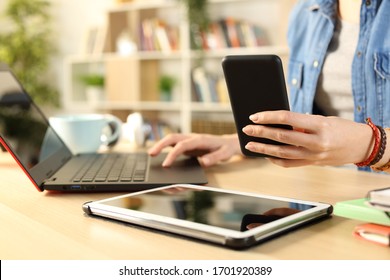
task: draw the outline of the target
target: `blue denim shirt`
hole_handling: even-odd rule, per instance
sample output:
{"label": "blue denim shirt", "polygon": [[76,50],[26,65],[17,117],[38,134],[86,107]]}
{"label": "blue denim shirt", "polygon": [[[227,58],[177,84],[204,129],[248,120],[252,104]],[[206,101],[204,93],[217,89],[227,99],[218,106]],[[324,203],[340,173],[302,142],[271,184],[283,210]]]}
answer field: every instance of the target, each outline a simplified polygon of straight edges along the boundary
{"label": "blue denim shirt", "polygon": [[[354,112],[354,120],[362,123],[369,116],[375,124],[390,128],[390,0],[362,0],[360,19],[360,30],[358,42],[353,62],[351,66],[352,76],[352,87],[355,107]],[[296,5],[290,16],[288,35],[288,42],[290,49],[290,57],[288,69],[288,79],[291,107],[293,111],[304,113],[313,113],[313,104],[317,83],[324,61],[328,46],[333,35],[337,13],[337,0],[300,0]]]}

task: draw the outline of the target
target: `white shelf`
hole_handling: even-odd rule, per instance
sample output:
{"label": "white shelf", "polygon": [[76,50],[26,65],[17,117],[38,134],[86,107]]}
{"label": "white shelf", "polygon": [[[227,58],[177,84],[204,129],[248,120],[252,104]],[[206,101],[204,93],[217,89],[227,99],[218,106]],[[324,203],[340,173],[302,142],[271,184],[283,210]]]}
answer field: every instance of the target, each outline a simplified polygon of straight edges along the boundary
{"label": "white shelf", "polygon": [[177,0],[135,0],[129,3],[124,3],[116,6],[109,9],[108,12],[121,12],[136,11],[150,9],[156,9],[173,8],[177,7]]}
{"label": "white shelf", "polygon": [[217,58],[222,57],[228,55],[239,55],[260,54],[276,54],[281,56],[285,56],[288,55],[288,47],[286,46],[260,46],[262,47],[246,48],[225,48],[223,49],[206,51],[205,53],[205,57],[209,58],[213,58],[213,57]]}
{"label": "white shelf", "polygon": [[191,110],[194,112],[206,112],[204,113],[211,112],[231,112],[231,108],[230,104],[209,103],[196,102],[191,102]]}
{"label": "white shelf", "polygon": [[146,101],[142,102],[116,102],[111,101],[107,102],[104,102],[96,106],[96,109],[103,110],[129,110],[152,111],[178,111],[178,113],[181,109],[181,104],[178,102],[162,102],[164,101],[158,102],[159,101],[153,102]]}

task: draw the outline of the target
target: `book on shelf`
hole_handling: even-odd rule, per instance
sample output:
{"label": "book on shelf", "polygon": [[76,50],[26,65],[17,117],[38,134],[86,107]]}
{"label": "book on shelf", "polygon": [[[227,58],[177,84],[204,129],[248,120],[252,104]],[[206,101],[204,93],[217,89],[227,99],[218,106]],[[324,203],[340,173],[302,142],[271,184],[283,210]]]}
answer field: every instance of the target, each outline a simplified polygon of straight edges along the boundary
{"label": "book on shelf", "polygon": [[139,27],[140,50],[145,51],[159,51],[168,52],[173,51],[178,49],[179,42],[179,35],[178,31],[176,27],[169,26],[164,20],[157,18],[148,18],[142,20]]}
{"label": "book on shelf", "polygon": [[373,207],[368,204],[368,198],[362,198],[358,199],[338,202],[334,206],[334,215],[357,220],[358,220],[370,223],[380,224],[381,225],[390,226],[390,214],[387,212]]}
{"label": "book on shelf", "polygon": [[96,54],[101,54],[106,51],[107,30],[107,26],[105,25],[101,25],[103,26],[94,26],[90,27],[85,31],[84,38],[82,44],[82,51],[81,49],[82,54],[87,54],[91,55]]}
{"label": "book on shelf", "polygon": [[212,50],[224,48],[254,47],[266,45],[269,43],[264,29],[259,26],[243,20],[239,20],[233,17],[227,17],[214,22],[210,23],[208,31],[206,35],[201,37],[206,41],[202,44],[205,50],[206,49]]}
{"label": "book on shelf", "polygon": [[209,28],[210,32],[207,33],[205,37],[206,38],[206,42],[204,42],[204,48],[207,49],[221,49],[226,48],[228,47],[223,33],[222,26],[217,22],[212,22]]}
{"label": "book on shelf", "polygon": [[199,102],[210,103],[227,103],[229,102],[227,90],[225,82],[223,78],[211,73],[205,71],[203,67],[195,67],[192,71],[193,98],[193,101]]}
{"label": "book on shelf", "polygon": [[238,30],[237,30],[240,23],[235,19],[231,17],[227,17],[222,21],[225,26],[226,24],[226,27],[224,27],[224,30],[226,30],[226,35],[228,42],[229,40],[230,47],[237,48],[242,46],[242,44],[240,42],[238,35]]}
{"label": "book on shelf", "polygon": [[195,95],[197,99],[195,100],[201,102],[210,103],[212,100],[211,91],[209,85],[208,78],[206,75],[206,73],[202,67],[197,67],[192,70],[192,80],[194,84]]}

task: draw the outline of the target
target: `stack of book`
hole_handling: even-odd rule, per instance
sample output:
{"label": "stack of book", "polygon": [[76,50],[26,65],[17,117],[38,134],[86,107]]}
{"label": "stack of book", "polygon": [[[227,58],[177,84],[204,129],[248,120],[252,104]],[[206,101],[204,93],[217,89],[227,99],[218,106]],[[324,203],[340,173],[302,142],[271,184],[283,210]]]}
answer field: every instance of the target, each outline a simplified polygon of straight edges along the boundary
{"label": "stack of book", "polygon": [[204,49],[208,50],[223,49],[223,48],[256,47],[266,45],[270,43],[265,32],[263,28],[257,25],[255,25],[247,21],[241,20],[231,17],[227,17],[211,23],[208,30],[207,34],[203,34],[202,37],[203,42],[202,43]]}
{"label": "stack of book", "polygon": [[229,103],[229,99],[226,84],[224,78],[215,74],[205,71],[205,69],[201,67],[197,67],[192,70],[192,84],[193,90],[192,100],[196,102],[211,103],[222,103],[227,104]]}
{"label": "stack of book", "polygon": [[383,189],[379,189],[373,190],[368,193],[366,198],[339,202],[334,206],[334,214],[340,216],[363,221],[367,223],[358,225],[354,230],[353,234],[358,238],[382,245],[386,246],[390,246],[390,188],[385,188]]}
{"label": "stack of book", "polygon": [[164,20],[157,18],[147,18],[142,20],[140,24],[139,31],[140,51],[156,51],[169,52],[177,50],[179,46],[179,31],[177,27],[169,26]]}

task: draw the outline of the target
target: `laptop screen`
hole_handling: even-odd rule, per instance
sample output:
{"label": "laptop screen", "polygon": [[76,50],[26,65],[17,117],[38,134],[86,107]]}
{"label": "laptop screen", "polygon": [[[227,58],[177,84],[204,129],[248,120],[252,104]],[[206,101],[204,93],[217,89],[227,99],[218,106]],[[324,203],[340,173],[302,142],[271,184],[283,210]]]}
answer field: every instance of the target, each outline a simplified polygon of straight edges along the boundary
{"label": "laptop screen", "polygon": [[[70,152],[58,136],[49,125],[47,119],[32,101],[10,71],[4,70],[0,68],[0,135],[11,151],[38,185],[48,176],[60,167],[62,163],[59,159],[70,156]],[[35,172],[33,170],[40,166]],[[51,164],[54,159],[54,165]]]}

